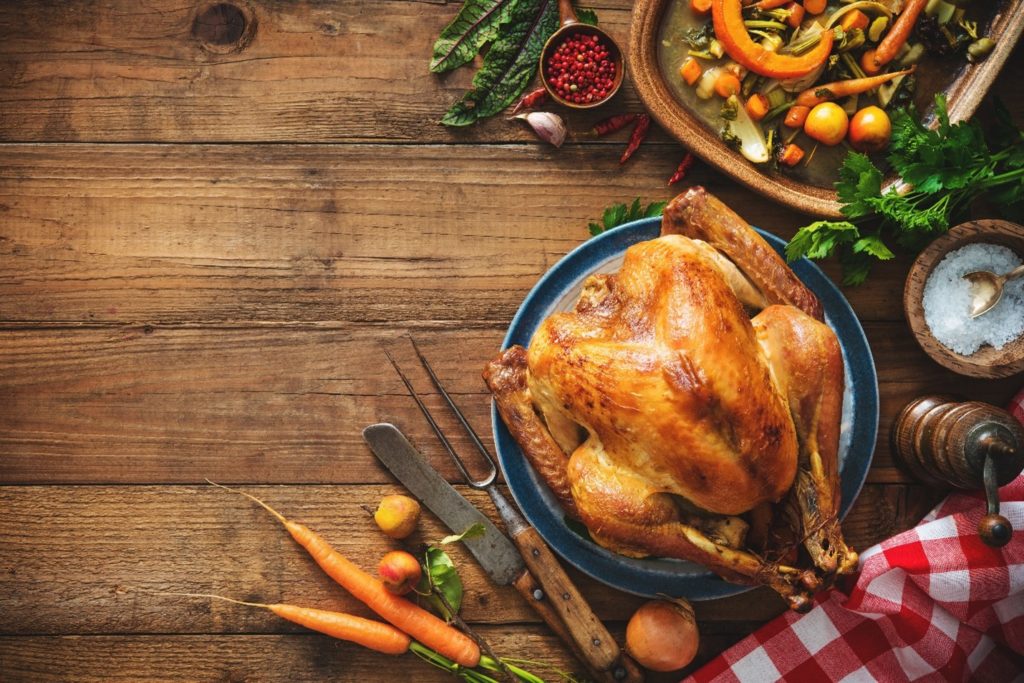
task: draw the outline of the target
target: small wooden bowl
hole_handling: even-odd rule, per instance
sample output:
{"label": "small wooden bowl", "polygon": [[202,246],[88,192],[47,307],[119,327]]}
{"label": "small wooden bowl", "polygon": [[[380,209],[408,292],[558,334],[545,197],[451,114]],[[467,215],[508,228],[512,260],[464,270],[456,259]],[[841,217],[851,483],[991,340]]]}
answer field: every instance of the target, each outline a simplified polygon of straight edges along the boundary
{"label": "small wooden bowl", "polygon": [[918,256],[910,270],[904,289],[904,307],[905,315],[919,345],[937,363],[962,375],[990,379],[1007,377],[1024,371],[1024,334],[998,350],[986,344],[970,356],[959,354],[944,346],[934,338],[925,321],[923,306],[923,294],[926,281],[933,269],[949,252],[966,245],[981,242],[1005,246],[1024,259],[1024,227],[1002,220],[985,219],[962,223],[934,241]]}

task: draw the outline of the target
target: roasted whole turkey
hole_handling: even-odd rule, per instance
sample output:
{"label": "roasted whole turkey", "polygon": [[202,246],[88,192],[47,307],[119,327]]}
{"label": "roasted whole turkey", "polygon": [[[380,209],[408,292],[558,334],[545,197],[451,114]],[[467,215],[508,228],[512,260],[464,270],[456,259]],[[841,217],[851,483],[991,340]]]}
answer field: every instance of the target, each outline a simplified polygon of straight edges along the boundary
{"label": "roasted whole turkey", "polygon": [[750,225],[699,186],[673,200],[665,210],[660,238],[630,246],[617,274],[590,276],[573,311],[553,314],[540,325],[526,350],[516,345],[502,352],[483,372],[503,419],[527,458],[571,515],[583,523],[597,543],[622,555],[672,557],[698,562],[733,582],[771,585],[796,609],[808,609],[812,594],[856,567],[857,554],[844,543],[839,523],[838,449],[844,377],[841,351],[834,333],[822,320],[821,304]]}

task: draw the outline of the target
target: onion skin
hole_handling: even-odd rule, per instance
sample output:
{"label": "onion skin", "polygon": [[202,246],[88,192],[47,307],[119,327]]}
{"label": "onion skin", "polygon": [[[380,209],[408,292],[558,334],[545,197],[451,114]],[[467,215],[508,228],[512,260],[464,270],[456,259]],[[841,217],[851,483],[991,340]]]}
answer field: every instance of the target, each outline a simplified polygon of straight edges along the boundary
{"label": "onion skin", "polygon": [[698,650],[699,634],[692,608],[686,600],[655,600],[643,604],[631,618],[626,628],[626,651],[643,667],[656,672],[669,672],[681,669],[693,660]]}

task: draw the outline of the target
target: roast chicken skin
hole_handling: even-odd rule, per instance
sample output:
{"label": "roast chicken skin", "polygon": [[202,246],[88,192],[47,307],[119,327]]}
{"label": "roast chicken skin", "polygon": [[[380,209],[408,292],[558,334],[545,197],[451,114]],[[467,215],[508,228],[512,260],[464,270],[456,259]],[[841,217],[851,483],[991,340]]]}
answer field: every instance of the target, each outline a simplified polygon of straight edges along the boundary
{"label": "roast chicken skin", "polygon": [[511,346],[489,364],[484,373],[501,415],[526,456],[570,514],[584,524],[597,543],[624,555],[674,557],[702,563],[729,581],[770,584],[797,609],[809,607],[813,592],[856,567],[857,556],[845,543],[840,532],[837,458],[843,388],[843,360],[834,332],[823,322],[819,301],[748,224],[701,188],[693,188],[668,204],[659,238],[631,246],[618,273],[590,277],[573,311],[551,315],[538,328],[527,349]]}

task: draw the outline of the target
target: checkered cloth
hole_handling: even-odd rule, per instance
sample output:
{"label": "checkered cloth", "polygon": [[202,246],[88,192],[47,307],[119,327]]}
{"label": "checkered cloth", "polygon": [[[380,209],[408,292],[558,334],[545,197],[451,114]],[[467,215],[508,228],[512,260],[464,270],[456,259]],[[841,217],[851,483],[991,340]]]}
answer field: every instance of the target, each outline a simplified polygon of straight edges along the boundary
{"label": "checkered cloth", "polygon": [[[805,615],[786,612],[717,657],[685,681],[691,683],[750,681],[991,681],[995,682],[1024,681],[1024,474],[1000,490],[1001,512],[1015,528],[1012,540],[1000,550],[986,546],[978,539],[977,524],[987,511],[982,493],[953,493],[915,527],[861,553],[859,575],[848,595],[837,589],[817,595],[815,607]],[[1024,389],[1009,407],[1024,423]]]}

